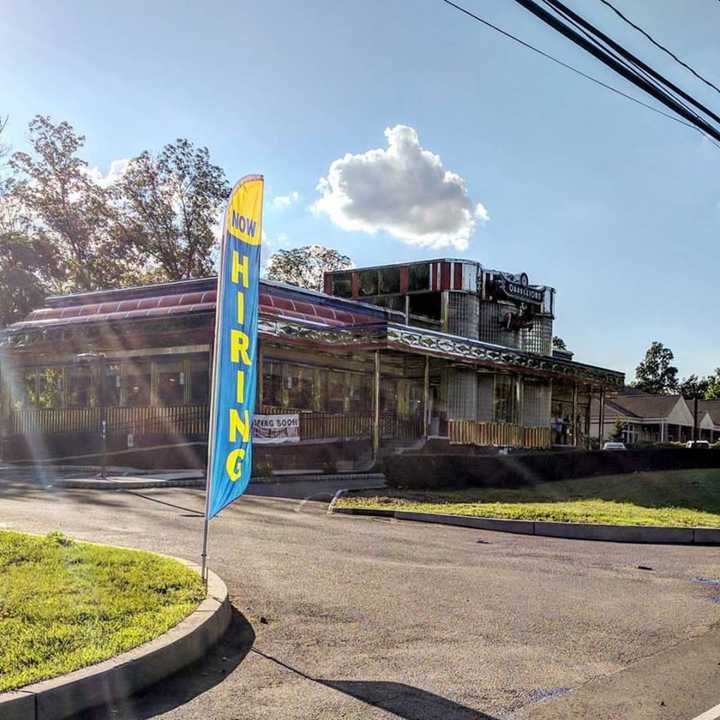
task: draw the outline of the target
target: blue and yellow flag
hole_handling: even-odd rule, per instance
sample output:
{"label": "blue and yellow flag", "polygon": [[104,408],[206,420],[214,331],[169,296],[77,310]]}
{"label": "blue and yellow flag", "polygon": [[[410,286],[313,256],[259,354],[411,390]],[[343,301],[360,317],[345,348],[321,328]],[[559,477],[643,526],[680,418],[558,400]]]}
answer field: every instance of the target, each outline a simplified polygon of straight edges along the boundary
{"label": "blue and yellow flag", "polygon": [[211,401],[210,431],[208,453],[208,517],[213,517],[245,491],[250,480],[252,469],[252,419],[255,408],[258,366],[257,368],[259,286],[264,177],[255,175],[242,178],[232,190],[225,215],[218,282]]}

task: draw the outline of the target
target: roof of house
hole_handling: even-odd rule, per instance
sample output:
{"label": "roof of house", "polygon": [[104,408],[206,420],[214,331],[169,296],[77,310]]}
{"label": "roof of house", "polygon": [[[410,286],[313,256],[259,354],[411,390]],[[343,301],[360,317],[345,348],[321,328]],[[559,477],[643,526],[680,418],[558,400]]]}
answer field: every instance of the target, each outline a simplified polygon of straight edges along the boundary
{"label": "roof of house", "polygon": [[644,418],[660,418],[668,416],[682,398],[680,395],[663,395],[641,394],[635,394],[631,395],[621,395],[612,398],[611,402],[617,407],[625,411],[632,416]]}
{"label": "roof of house", "polygon": [[[606,399],[605,408],[605,419],[612,419],[618,417],[625,417],[643,419],[649,419],[668,418],[682,398],[680,395],[656,395],[640,392],[632,388],[630,393],[621,392]],[[594,398],[591,408],[591,414],[596,417],[599,415],[599,401]]]}
{"label": "roof of house", "polygon": [[702,412],[707,412],[716,426],[720,426],[720,400],[700,400],[698,403],[698,409]]}

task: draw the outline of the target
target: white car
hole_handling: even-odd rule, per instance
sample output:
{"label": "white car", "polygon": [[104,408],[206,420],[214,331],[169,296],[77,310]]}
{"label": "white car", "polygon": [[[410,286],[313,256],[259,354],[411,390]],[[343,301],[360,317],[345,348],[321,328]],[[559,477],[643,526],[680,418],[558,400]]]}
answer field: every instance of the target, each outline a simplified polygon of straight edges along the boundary
{"label": "white car", "polygon": [[607,441],[609,442],[605,442],[602,449],[608,451],[623,451],[627,449],[623,442]]}
{"label": "white car", "polygon": [[688,441],[685,446],[686,448],[691,449],[710,449],[710,443],[705,440],[698,440],[694,441]]}

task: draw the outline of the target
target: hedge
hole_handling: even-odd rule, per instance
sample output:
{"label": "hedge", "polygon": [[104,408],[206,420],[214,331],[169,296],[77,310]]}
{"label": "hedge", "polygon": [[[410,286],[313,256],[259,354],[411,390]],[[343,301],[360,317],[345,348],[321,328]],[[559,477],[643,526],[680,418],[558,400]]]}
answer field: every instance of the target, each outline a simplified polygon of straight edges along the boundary
{"label": "hedge", "polygon": [[487,456],[450,453],[417,455],[399,454],[386,458],[384,467],[387,485],[391,487],[420,489],[482,487],[515,487],[544,482],[602,475],[610,475],[646,471],[670,470],[720,467],[720,452],[715,450],[685,449],[648,449],[621,451],[586,451],[542,452]]}

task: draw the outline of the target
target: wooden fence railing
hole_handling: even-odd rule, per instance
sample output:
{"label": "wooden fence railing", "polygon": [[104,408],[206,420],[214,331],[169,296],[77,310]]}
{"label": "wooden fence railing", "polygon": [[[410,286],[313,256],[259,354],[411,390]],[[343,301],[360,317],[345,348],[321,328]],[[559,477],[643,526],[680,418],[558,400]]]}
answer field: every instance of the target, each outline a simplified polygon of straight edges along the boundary
{"label": "wooden fence railing", "polygon": [[483,446],[503,445],[514,447],[542,448],[551,446],[551,432],[549,427],[526,427],[508,423],[478,422],[466,420],[450,420],[448,424],[451,444],[469,444]]}
{"label": "wooden fence railing", "polygon": [[[183,405],[159,407],[109,407],[104,410],[109,433],[196,435],[207,435],[209,428],[209,405]],[[9,434],[29,434],[34,433],[49,434],[95,432],[99,430],[103,414],[103,408],[87,408],[42,409],[36,408],[19,410],[10,414],[8,429]],[[350,439],[371,437],[373,418],[371,414],[337,414],[296,411],[263,406],[260,412],[264,414],[292,413],[297,412],[300,417],[300,435],[303,440],[330,438]],[[422,436],[422,421],[416,418],[383,413],[380,418],[382,438],[409,442]]]}
{"label": "wooden fence railing", "polygon": [[197,435],[207,434],[209,421],[209,409],[207,405],[183,405],[181,406],[147,407],[131,407],[40,409],[35,408],[16,411],[10,414],[8,432],[18,434],[39,433],[46,434],[92,432],[98,430],[104,416],[111,431],[144,434],[151,433]]}

